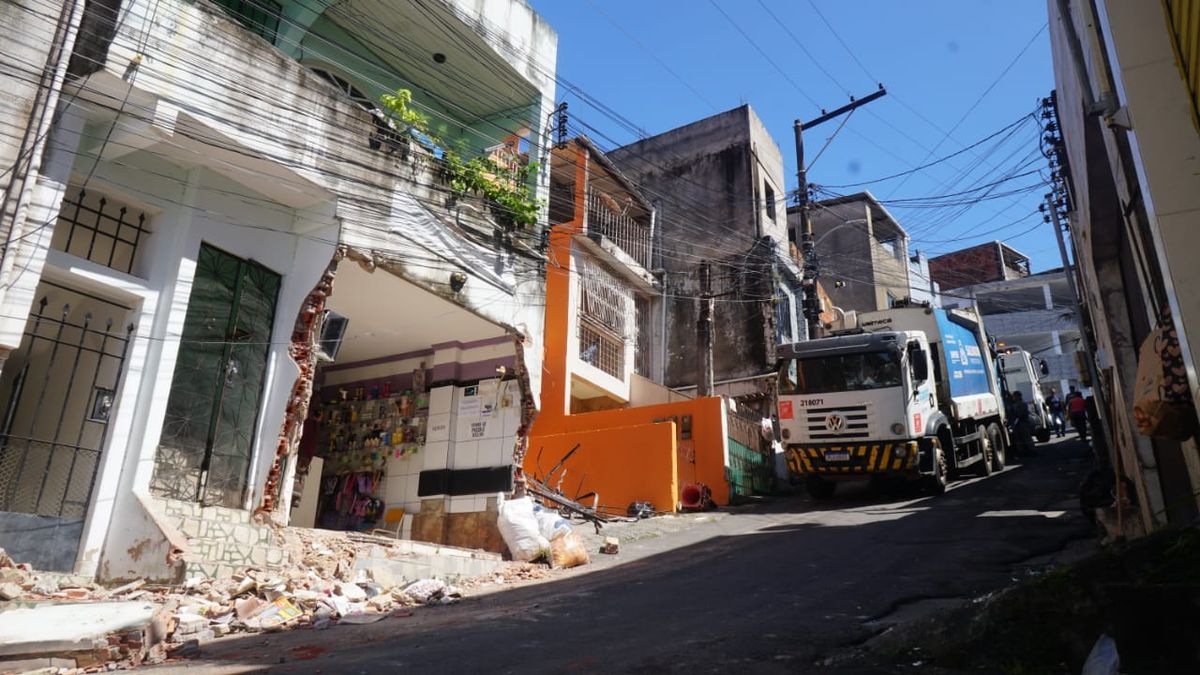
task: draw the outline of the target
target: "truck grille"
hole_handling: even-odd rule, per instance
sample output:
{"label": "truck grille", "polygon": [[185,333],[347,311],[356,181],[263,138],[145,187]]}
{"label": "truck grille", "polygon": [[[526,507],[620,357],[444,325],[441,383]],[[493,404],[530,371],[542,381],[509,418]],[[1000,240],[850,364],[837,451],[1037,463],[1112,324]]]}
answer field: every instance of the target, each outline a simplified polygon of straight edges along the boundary
{"label": "truck grille", "polygon": [[805,409],[804,414],[805,429],[809,438],[813,440],[850,440],[867,439],[871,437],[870,414],[866,405],[813,408]]}

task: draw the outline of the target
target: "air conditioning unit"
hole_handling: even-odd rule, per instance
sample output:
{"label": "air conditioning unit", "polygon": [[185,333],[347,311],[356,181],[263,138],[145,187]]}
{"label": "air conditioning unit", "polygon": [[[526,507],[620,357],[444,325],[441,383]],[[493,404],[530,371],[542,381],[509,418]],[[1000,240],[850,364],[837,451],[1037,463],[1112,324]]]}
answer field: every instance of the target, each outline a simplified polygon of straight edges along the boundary
{"label": "air conditioning unit", "polygon": [[324,310],[321,333],[318,343],[318,359],[329,362],[335,361],[342,344],[348,324],[348,318],[331,310]]}

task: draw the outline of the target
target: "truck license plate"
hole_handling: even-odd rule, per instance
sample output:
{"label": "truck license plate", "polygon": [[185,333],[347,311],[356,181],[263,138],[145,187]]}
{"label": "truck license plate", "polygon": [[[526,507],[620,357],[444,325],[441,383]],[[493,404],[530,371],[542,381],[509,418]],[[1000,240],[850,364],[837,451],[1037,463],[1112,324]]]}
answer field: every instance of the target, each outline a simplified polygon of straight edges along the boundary
{"label": "truck license plate", "polygon": [[843,451],[838,451],[836,452],[825,452],[824,457],[825,461],[838,462],[850,461],[850,456],[849,452]]}

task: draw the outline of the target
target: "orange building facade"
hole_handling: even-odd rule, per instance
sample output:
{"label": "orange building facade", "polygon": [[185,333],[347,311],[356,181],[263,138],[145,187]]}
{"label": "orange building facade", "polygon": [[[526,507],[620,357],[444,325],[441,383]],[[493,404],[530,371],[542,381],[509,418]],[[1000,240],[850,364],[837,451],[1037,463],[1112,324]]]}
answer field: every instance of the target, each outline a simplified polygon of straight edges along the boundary
{"label": "orange building facade", "polygon": [[580,447],[564,465],[566,473],[559,486],[568,498],[595,493],[602,511],[623,514],[631,502],[648,501],[659,511],[676,511],[685,487],[701,483],[710,489],[713,502],[721,506],[730,502],[727,400],[721,397],[691,399],[653,383],[653,370],[665,355],[654,344],[654,304],[661,301],[661,291],[649,269],[653,261],[653,215],[647,201],[586,138],[578,138],[553,152],[550,232],[546,283],[545,348],[541,410],[532,428],[523,470],[539,480],[573,448]]}

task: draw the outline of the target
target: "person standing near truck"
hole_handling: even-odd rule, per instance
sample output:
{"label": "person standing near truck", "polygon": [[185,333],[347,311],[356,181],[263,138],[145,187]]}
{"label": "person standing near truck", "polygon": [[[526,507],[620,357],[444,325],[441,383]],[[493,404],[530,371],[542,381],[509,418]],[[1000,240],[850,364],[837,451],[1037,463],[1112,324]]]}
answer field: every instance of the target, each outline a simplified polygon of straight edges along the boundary
{"label": "person standing near truck", "polygon": [[1028,455],[1033,453],[1035,446],[1033,431],[1033,423],[1028,405],[1024,400],[1022,392],[1016,391],[1011,393],[1010,424],[1014,442],[1014,449],[1019,449],[1019,454]]}
{"label": "person standing near truck", "polygon": [[1088,432],[1087,403],[1085,397],[1073,386],[1071,386],[1065,404],[1071,420],[1072,424],[1081,440],[1088,441]]}
{"label": "person standing near truck", "polygon": [[1051,388],[1045,402],[1048,410],[1053,428],[1059,439],[1065,436],[1064,406],[1062,398],[1058,395],[1055,389]]}

